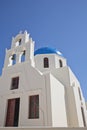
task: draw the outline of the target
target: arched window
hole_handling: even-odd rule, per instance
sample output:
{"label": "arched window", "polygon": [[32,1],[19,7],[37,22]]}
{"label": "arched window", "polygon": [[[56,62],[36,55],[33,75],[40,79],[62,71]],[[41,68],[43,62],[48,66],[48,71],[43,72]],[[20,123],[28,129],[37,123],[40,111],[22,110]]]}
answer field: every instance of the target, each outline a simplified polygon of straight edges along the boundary
{"label": "arched window", "polygon": [[59,62],[60,67],[63,67],[62,61],[60,59]]}
{"label": "arched window", "polygon": [[12,58],[12,65],[16,64],[16,54],[13,54],[11,60]]}
{"label": "arched window", "polygon": [[44,68],[48,68],[49,66],[49,60],[46,56],[44,59]]}
{"label": "arched window", "polygon": [[21,45],[22,41],[22,39],[18,39],[20,40],[17,40],[15,44],[16,44],[16,47]]}
{"label": "arched window", "polygon": [[22,53],[21,58],[21,62],[24,62],[25,60],[25,55],[26,51],[24,50]]}
{"label": "arched window", "polygon": [[16,64],[16,54],[14,54],[9,57],[9,62],[8,66],[10,66]]}
{"label": "arched window", "polygon": [[22,39],[19,39],[19,47],[21,44]]}

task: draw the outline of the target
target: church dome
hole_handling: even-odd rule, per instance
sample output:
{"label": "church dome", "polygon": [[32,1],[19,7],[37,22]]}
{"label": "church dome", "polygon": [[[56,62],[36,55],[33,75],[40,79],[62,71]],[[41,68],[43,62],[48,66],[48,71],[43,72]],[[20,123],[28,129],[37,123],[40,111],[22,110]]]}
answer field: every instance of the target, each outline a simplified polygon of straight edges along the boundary
{"label": "church dome", "polygon": [[60,52],[55,49],[47,47],[43,47],[38,49],[34,52],[34,55],[45,54],[59,54],[57,55],[63,56],[61,52]]}

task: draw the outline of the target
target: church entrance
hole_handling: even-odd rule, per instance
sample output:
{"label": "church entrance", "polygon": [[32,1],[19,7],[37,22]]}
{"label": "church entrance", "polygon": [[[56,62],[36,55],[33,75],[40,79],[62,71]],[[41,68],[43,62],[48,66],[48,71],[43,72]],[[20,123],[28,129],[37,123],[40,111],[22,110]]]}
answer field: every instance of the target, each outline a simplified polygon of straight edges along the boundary
{"label": "church entrance", "polygon": [[17,99],[9,99],[8,101],[7,108],[6,121],[5,125],[6,127],[9,126],[9,127],[12,126],[18,126],[19,114],[20,98],[15,98]]}

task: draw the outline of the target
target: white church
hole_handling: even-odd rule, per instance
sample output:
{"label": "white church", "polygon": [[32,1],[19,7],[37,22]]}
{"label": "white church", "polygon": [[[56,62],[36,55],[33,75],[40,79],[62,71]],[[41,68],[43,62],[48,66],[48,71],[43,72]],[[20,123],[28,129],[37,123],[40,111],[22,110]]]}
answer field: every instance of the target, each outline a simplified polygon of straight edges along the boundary
{"label": "white church", "polygon": [[0,127],[53,127],[51,128],[58,127],[87,127],[87,103],[86,103],[81,90],[80,84],[78,80],[68,65],[66,60],[61,53],[54,49],[46,47],[41,48],[35,51],[34,50],[34,42],[27,32],[26,30],[24,33],[20,33],[15,37],[12,38],[12,40],[11,49],[7,50],[6,49],[6,53],[4,65],[0,79]]}

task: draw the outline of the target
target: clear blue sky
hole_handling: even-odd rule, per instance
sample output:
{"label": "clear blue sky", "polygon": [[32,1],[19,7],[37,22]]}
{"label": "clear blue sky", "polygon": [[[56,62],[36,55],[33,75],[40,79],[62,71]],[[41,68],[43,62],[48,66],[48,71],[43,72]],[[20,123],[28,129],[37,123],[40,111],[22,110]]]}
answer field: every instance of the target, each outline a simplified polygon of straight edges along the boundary
{"label": "clear blue sky", "polygon": [[81,84],[81,87],[85,98],[87,101],[87,0],[0,0],[0,51],[0,75],[2,70],[4,62],[5,54],[5,48],[10,48],[11,44],[11,38],[17,34],[22,30],[22,31],[27,30],[30,34],[35,42],[36,42],[35,46],[35,50],[36,49],[40,47],[47,46],[55,48],[62,52],[64,56],[67,60],[69,65],[79,80]]}

